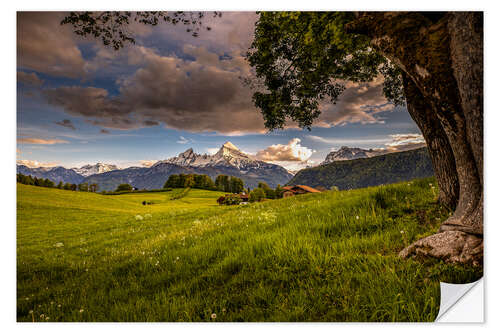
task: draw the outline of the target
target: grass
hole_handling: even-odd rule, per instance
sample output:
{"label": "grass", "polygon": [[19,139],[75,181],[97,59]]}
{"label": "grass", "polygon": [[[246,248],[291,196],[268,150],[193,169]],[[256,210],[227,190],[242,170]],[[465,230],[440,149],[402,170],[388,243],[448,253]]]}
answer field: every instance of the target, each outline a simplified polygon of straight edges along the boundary
{"label": "grass", "polygon": [[[222,193],[193,189],[177,200],[170,200],[183,192],[178,191],[107,196],[22,185],[18,184],[17,259],[17,321],[433,321],[439,310],[439,281],[454,283],[472,282],[482,276],[481,269],[445,264],[435,261],[401,260],[396,254],[410,242],[434,232],[450,212],[434,203],[436,192],[432,178],[393,185],[356,190],[319,193],[241,206],[218,206],[216,200]],[[154,204],[143,206],[144,199]],[[144,220],[137,220],[136,215],[144,216]]]}

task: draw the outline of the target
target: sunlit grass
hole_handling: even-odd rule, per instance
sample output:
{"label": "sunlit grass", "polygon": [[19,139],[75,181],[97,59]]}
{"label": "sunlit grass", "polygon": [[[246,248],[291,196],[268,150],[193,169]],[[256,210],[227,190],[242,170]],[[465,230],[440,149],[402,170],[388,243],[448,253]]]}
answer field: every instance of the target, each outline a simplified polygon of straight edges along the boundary
{"label": "sunlit grass", "polygon": [[[468,282],[477,279],[483,273],[472,268],[447,265],[433,261],[421,262],[399,259],[396,254],[410,242],[436,231],[449,212],[435,204],[434,180],[426,180],[358,190],[313,194],[241,206],[218,206],[216,200],[222,193],[192,189],[180,197],[182,189],[168,192],[107,196],[22,185],[18,185],[17,258],[17,314],[20,321],[433,321],[439,311],[439,281]],[[142,205],[143,200],[154,204]]]}

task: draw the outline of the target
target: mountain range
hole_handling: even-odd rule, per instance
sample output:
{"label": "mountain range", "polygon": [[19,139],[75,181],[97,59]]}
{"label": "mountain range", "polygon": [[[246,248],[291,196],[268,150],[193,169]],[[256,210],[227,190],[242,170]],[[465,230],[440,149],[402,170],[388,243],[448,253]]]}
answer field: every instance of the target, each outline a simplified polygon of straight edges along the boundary
{"label": "mountain range", "polygon": [[[64,182],[79,183],[83,182],[99,184],[99,190],[114,190],[120,183],[126,183],[141,189],[150,189],[161,188],[170,175],[182,173],[186,174],[195,173],[208,175],[214,179],[221,174],[239,177],[245,182],[245,187],[256,188],[259,182],[266,182],[270,187],[275,187],[279,184],[284,185],[294,176],[281,166],[258,160],[244,153],[230,142],[226,142],[215,155],[196,154],[191,148],[175,157],[160,161],[149,167],[131,167],[124,169],[117,169],[116,166],[99,163],[95,165],[87,165],[80,168],[66,169],[62,167],[52,168],[43,168],[31,169],[23,165],[18,165],[18,173],[51,179],[56,182],[60,180]],[[56,168],[58,173],[52,172]]]}
{"label": "mountain range", "polygon": [[347,160],[339,160],[315,167],[306,168],[301,170],[291,179],[287,185],[294,185],[305,184],[314,187],[322,186],[329,189],[334,186],[341,190],[368,187],[410,180],[416,178],[429,177],[434,174],[431,161],[426,147],[417,149],[393,153],[387,153],[382,155],[364,158],[359,158]]}
{"label": "mountain range", "polygon": [[94,165],[87,164],[79,168],[72,168],[75,172],[85,177],[90,175],[102,173],[111,171],[116,170],[119,168],[115,165],[107,164],[98,162]]}

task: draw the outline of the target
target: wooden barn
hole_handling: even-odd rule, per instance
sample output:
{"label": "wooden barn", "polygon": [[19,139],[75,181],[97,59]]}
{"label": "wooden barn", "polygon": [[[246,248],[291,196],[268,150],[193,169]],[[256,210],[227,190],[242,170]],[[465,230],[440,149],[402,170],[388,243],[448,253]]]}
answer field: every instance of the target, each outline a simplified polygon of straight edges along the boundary
{"label": "wooden barn", "polygon": [[321,191],[306,185],[295,185],[291,186],[284,186],[283,189],[284,190],[283,194],[283,198],[284,198],[296,195],[311,193],[320,193]]}

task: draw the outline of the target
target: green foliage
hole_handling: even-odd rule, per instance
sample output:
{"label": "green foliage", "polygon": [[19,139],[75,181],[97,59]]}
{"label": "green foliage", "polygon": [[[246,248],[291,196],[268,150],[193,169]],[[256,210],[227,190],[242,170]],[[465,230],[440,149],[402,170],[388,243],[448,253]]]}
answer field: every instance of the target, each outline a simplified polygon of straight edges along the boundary
{"label": "green foliage", "polygon": [[215,185],[210,176],[202,174],[174,174],[169,176],[168,180],[164,184],[163,188],[188,188],[186,187],[201,189],[212,190],[216,189]]}
{"label": "green foliage", "polygon": [[266,182],[259,182],[258,184],[258,188],[260,188],[264,191],[265,195],[265,198],[270,199],[275,199],[276,197],[276,192],[269,187]]}
{"label": "green foliage", "polygon": [[[98,39],[106,46],[111,45],[116,51],[122,48],[128,43],[135,44],[135,38],[128,26],[132,23],[137,23],[147,25],[155,26],[163,22],[174,25],[180,24],[186,27],[186,32],[191,33],[193,37],[197,37],[203,25],[203,19],[207,13],[203,12],[189,12],[177,11],[173,12],[159,11],[139,11],[135,12],[127,11],[112,11],[92,12],[86,11],[84,12],[71,12],[61,21],[61,25],[69,24],[72,25],[75,34],[83,37],[88,36]],[[219,17],[223,14],[219,12],[213,12],[213,17]],[[212,30],[208,25],[205,30]]]}
{"label": "green foliage", "polygon": [[81,183],[79,184],[78,185],[78,189],[79,191],[83,191],[88,192],[89,190],[89,188],[88,183]]}
{"label": "green foliage", "polygon": [[[403,321],[434,321],[439,310],[440,281],[451,283],[470,283],[482,276],[482,269],[433,261],[401,260],[397,254],[407,244],[436,231],[450,212],[435,203],[430,186],[435,180],[425,179],[427,186],[417,186],[412,182],[364,189],[304,195],[243,206],[219,206],[215,200],[225,193],[193,189],[181,200],[170,200],[181,188],[168,193],[132,193],[121,196],[102,196],[94,193],[66,191],[18,184],[17,201],[16,311],[17,321],[147,322],[194,321],[285,321]],[[379,192],[392,206],[390,210],[380,208],[373,197]],[[155,202],[155,205],[142,205],[142,201]],[[406,212],[409,200],[412,212]]]}
{"label": "green foliage", "polygon": [[247,59],[256,72],[259,81],[255,84],[249,83],[256,90],[253,96],[254,105],[261,110],[265,121],[265,126],[270,129],[284,128],[287,118],[308,129],[320,114],[319,106],[321,101],[335,103],[345,88],[343,82],[369,82],[380,74],[386,77],[384,92],[389,100],[398,104],[403,100],[400,73],[395,67],[387,63],[385,58],[374,50],[366,36],[346,32],[345,26],[355,19],[353,12],[262,12],[256,24],[254,40],[247,55]]}
{"label": "green foliage", "polygon": [[275,198],[277,198],[278,199],[283,197],[283,193],[284,191],[280,184],[278,184],[275,190]]}
{"label": "green foliage", "polygon": [[43,187],[47,187],[51,188],[55,186],[54,182],[47,178],[48,179],[33,177],[30,175],[27,176],[23,174],[19,173],[16,176],[16,182],[27,185],[31,185]]}
{"label": "green foliage", "polygon": [[121,192],[132,191],[133,189],[133,187],[129,184],[124,184],[126,183],[122,184],[118,185],[118,186],[115,191],[116,192]]}
{"label": "green foliage", "polygon": [[181,189],[183,190],[179,190],[173,191],[173,193],[170,199],[172,200],[176,200],[184,198],[186,196],[187,196],[191,189],[192,188],[189,187],[185,188]]}
{"label": "green foliage", "polygon": [[361,159],[333,162],[326,165],[304,169],[298,172],[289,183],[289,185],[306,185],[314,187],[323,186],[329,188],[334,186],[341,190],[360,188],[392,183],[419,178],[432,176],[434,174],[431,161],[426,148],[419,149]]}
{"label": "green foliage", "polygon": [[229,195],[225,196],[223,203],[225,205],[239,205],[242,201],[242,200],[239,195],[231,194],[233,195]]}
{"label": "green foliage", "polygon": [[264,190],[260,187],[258,187],[250,192],[249,197],[249,202],[257,202],[261,201],[266,198],[266,194]]}
{"label": "green foliage", "polygon": [[244,191],[244,184],[243,180],[237,177],[231,176],[230,181],[230,192],[233,193],[240,193]]}

